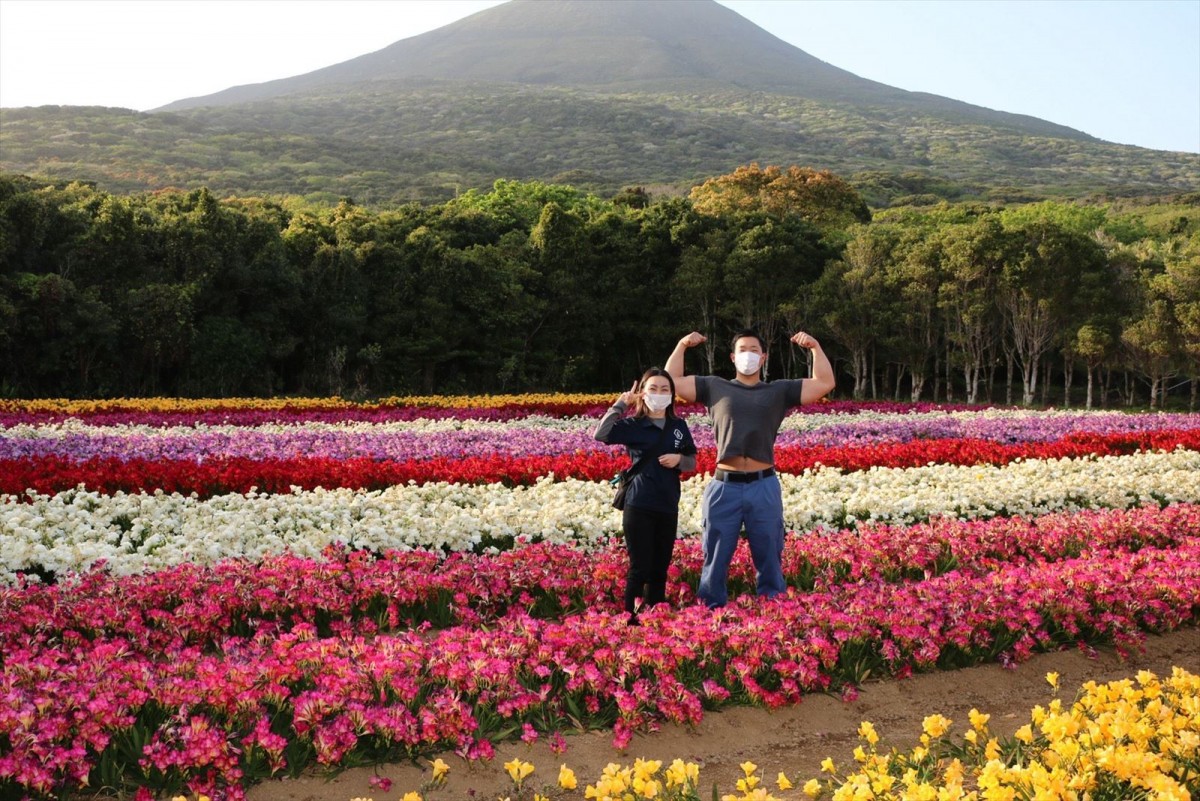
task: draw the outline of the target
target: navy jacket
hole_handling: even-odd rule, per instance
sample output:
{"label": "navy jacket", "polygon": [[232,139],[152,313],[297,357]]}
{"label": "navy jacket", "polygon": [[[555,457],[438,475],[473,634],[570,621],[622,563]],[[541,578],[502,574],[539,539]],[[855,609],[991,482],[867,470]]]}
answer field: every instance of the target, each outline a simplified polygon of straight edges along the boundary
{"label": "navy jacket", "polygon": [[649,417],[624,417],[610,422],[610,416],[619,417],[624,410],[622,403],[610,409],[597,427],[596,438],[608,444],[625,445],[633,465],[646,451],[650,453],[648,460],[633,477],[626,496],[626,507],[669,513],[677,512],[680,498],[680,468],[668,469],[658,464],[657,457],[663,454],[678,453],[684,456],[684,468],[694,469],[696,449],[687,425],[681,418],[667,418],[662,429]]}

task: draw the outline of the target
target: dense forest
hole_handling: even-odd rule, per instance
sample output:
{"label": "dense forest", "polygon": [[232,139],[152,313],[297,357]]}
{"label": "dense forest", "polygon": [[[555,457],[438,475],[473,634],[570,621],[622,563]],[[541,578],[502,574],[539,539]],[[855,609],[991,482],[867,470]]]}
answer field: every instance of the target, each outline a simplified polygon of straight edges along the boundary
{"label": "dense forest", "polygon": [[787,334],[801,328],[819,337],[837,365],[841,397],[1195,407],[1200,376],[1200,194],[1150,201],[937,204],[891,208],[871,214],[853,186],[828,172],[751,166],[706,181],[685,197],[658,197],[637,186],[604,198],[567,185],[504,180],[439,204],[366,207],[347,199],[323,206],[294,196],[218,198],[207,189],[119,195],[82,183],[50,183],[14,175],[0,176],[0,395],[8,397],[338,395],[363,398],[395,394],[554,390],[618,390],[646,366],[662,364],[679,336],[695,328],[711,336],[688,369],[730,374],[723,344],[730,331],[747,323],[759,327],[771,345],[768,378],[805,374],[804,353],[786,344]]}

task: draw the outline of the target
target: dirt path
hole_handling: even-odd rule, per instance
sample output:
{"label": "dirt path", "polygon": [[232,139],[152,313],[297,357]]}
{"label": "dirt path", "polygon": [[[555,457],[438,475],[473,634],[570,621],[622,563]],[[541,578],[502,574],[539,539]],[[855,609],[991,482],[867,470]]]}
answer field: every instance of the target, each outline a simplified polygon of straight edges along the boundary
{"label": "dirt path", "polygon": [[[918,739],[923,718],[938,712],[956,721],[951,733],[964,731],[968,712],[973,707],[992,715],[990,726],[996,733],[1009,734],[1028,721],[1032,706],[1047,703],[1054,696],[1044,677],[1051,670],[1060,674],[1060,697],[1069,702],[1080,685],[1089,680],[1102,682],[1133,677],[1140,669],[1167,676],[1175,665],[1200,673],[1200,629],[1192,628],[1147,639],[1145,651],[1124,661],[1109,647],[1090,658],[1078,650],[1039,655],[1012,670],[993,665],[914,676],[906,680],[868,683],[852,703],[824,695],[811,696],[800,705],[771,712],[756,708],[736,708],[709,714],[694,731],[672,724],[655,733],[636,736],[625,753],[613,750],[610,733],[586,733],[567,737],[568,752],[555,755],[544,742],[500,746],[493,762],[471,765],[451,754],[442,755],[451,768],[446,786],[425,796],[428,801],[492,801],[512,794],[513,786],[502,766],[516,756],[537,768],[525,786],[535,788],[556,783],[559,765],[565,763],[579,776],[579,789],[568,797],[582,798],[585,785],[594,782],[607,763],[631,764],[635,758],[694,761],[701,766],[701,788],[706,798],[715,782],[721,794],[734,792],[742,761],[753,760],[771,782],[780,770],[798,784],[819,775],[821,761],[828,756],[843,767],[851,761],[860,722],[871,720],[881,737],[880,750],[911,747]],[[418,790],[429,777],[428,764],[399,763],[346,771],[331,778],[316,775],[261,784],[250,791],[250,801],[346,801],[358,797],[397,801],[408,791]],[[388,792],[369,786],[374,775],[393,780]]]}

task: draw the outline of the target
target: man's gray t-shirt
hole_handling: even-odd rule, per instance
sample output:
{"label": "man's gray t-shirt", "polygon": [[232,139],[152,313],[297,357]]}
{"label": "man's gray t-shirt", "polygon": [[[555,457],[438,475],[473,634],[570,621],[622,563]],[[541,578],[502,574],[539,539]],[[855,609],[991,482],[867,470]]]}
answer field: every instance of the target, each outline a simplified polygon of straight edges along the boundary
{"label": "man's gray t-shirt", "polygon": [[803,379],[788,379],[763,382],[748,386],[738,381],[714,376],[696,376],[695,381],[697,401],[710,409],[716,442],[718,464],[730,457],[748,457],[764,463],[774,464],[773,447],[780,425],[790,409],[800,403]]}

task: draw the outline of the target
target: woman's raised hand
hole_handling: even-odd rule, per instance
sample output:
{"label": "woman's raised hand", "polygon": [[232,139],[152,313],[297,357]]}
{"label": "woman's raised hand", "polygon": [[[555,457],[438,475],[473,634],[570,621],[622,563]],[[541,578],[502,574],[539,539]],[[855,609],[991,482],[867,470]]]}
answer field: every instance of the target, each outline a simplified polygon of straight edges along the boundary
{"label": "woman's raised hand", "polygon": [[631,408],[637,405],[641,394],[638,390],[638,383],[635,379],[630,389],[620,395],[618,401],[623,402],[626,406]]}

